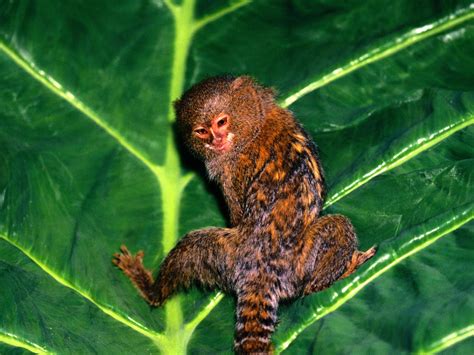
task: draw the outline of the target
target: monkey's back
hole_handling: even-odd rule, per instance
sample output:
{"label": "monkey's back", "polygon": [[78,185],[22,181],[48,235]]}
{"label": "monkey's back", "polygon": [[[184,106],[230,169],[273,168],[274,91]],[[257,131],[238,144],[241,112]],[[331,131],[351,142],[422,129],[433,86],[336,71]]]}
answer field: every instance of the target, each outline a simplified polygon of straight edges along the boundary
{"label": "monkey's back", "polygon": [[232,175],[227,172],[222,176],[231,177],[220,181],[230,209],[232,222],[236,225],[240,235],[234,258],[238,261],[233,274],[237,286],[244,283],[254,275],[265,275],[274,279],[274,283],[280,285],[282,295],[294,295],[297,291],[297,281],[295,277],[295,267],[291,264],[305,233],[318,217],[323,203],[324,191],[324,178],[317,154],[315,145],[302,128],[287,110],[276,107],[268,113],[260,134],[238,155],[237,163],[223,167],[233,171]]}

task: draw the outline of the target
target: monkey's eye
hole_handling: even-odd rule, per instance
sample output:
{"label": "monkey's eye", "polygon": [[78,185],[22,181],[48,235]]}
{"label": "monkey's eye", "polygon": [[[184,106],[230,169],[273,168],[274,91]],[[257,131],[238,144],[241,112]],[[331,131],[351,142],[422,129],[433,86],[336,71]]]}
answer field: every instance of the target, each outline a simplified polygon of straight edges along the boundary
{"label": "monkey's eye", "polygon": [[227,116],[225,116],[221,117],[221,118],[216,121],[218,122],[216,122],[218,127],[221,127],[227,124],[228,120]]}
{"label": "monkey's eye", "polygon": [[207,130],[204,128],[201,127],[196,129],[195,128],[194,133],[200,138],[208,138],[209,134]]}

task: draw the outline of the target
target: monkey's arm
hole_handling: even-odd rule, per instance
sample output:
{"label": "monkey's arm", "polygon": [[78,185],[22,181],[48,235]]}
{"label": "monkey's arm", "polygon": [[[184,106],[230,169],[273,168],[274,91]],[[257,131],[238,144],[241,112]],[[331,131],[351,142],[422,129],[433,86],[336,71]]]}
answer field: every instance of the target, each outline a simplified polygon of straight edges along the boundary
{"label": "monkey's arm", "polygon": [[124,245],[121,249],[122,253],[114,254],[113,263],[120,268],[136,287],[147,302],[154,306],[160,306],[173,294],[181,288],[188,288],[194,281],[204,286],[218,286],[222,289],[228,288],[228,282],[225,277],[228,269],[232,267],[233,260],[231,257],[236,234],[236,229],[216,228],[207,228],[200,230],[194,231],[184,236],[176,246],[168,255],[163,262],[155,281],[153,278],[151,272],[144,267],[142,261],[144,253],[140,251],[133,257]]}

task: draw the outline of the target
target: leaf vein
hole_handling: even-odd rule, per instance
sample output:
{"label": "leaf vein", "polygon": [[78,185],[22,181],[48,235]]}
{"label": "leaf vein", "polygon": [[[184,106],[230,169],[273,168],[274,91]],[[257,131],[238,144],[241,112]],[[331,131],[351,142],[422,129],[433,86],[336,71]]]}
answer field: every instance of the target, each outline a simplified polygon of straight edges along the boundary
{"label": "leaf vein", "polygon": [[193,31],[195,32],[208,24],[216,21],[222,17],[237,10],[238,9],[252,2],[252,0],[240,0],[240,1],[233,3],[229,6],[225,8],[219,10],[196,21],[194,23]]}
{"label": "leaf vein", "polygon": [[14,334],[12,334],[3,330],[0,330],[0,342],[16,347],[19,347],[27,350],[33,353],[42,354],[54,354],[54,353],[39,345],[27,339],[21,338]]}
{"label": "leaf vein", "polygon": [[354,71],[372,63],[378,61],[396,53],[421,41],[438,34],[474,18],[474,7],[471,6],[466,9],[462,9],[435,22],[412,29],[404,33],[389,40],[383,44],[370,49],[360,56],[350,59],[349,61],[328,73],[319,76],[296,89],[285,98],[281,100],[281,106],[287,107],[311,92],[349,74]]}
{"label": "leaf vein", "polygon": [[152,330],[146,327],[127,315],[123,315],[107,306],[94,299],[90,294],[75,285],[40,260],[29,250],[10,238],[5,234],[0,234],[0,238],[4,240],[21,251],[22,253],[37,265],[47,274],[60,284],[71,289],[89,301],[100,309],[104,313],[141,334],[151,339],[159,345],[165,343],[163,335]]}
{"label": "leaf vein", "polygon": [[445,336],[441,339],[431,344],[428,349],[424,349],[418,352],[420,354],[431,354],[440,352],[452,346],[457,343],[462,341],[470,337],[474,336],[474,324],[467,325],[468,326],[451,333]]}
{"label": "leaf vein", "polygon": [[377,176],[393,169],[405,163],[460,130],[474,124],[474,116],[468,116],[470,117],[460,119],[457,123],[447,126],[443,129],[436,132],[429,136],[429,138],[422,140],[421,143],[417,142],[401,148],[397,153],[393,154],[391,158],[378,165],[373,169],[365,174],[359,179],[357,179],[347,185],[335,193],[331,194],[326,201],[325,207],[328,207],[362,186]]}
{"label": "leaf vein", "polygon": [[91,120],[108,134],[115,139],[115,141],[134,156],[156,174],[156,165],[147,158],[144,153],[127,140],[120,132],[109,124],[93,110],[80,100],[78,97],[68,90],[51,76],[35,65],[34,63],[27,60],[10,47],[0,40],[0,50],[4,52],[10,59],[31,76],[56,95],[60,97]]}
{"label": "leaf vein", "polygon": [[[414,236],[407,242],[400,247],[398,253],[391,255],[387,254],[379,258],[367,268],[363,275],[356,276],[341,290],[342,295],[333,299],[330,305],[317,309],[301,326],[296,329],[283,341],[278,345],[275,351],[278,354],[285,350],[306,328],[319,319],[336,310],[356,295],[372,281],[408,257],[424,249],[435,242],[442,237],[454,231],[470,221],[474,218],[474,210],[472,204],[470,204],[454,217],[447,220],[440,226]],[[419,242],[418,245],[412,246],[413,242]],[[376,270],[373,274],[369,275],[374,269]]]}

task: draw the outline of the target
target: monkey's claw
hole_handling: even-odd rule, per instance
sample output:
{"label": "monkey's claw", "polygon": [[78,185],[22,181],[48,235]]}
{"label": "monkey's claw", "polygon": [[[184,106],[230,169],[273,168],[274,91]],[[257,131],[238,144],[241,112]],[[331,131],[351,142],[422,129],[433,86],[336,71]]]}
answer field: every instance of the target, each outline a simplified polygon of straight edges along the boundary
{"label": "monkey's claw", "polygon": [[136,273],[139,270],[144,270],[143,264],[143,260],[144,252],[140,250],[134,257],[125,245],[120,246],[121,253],[115,253],[113,256],[112,262],[129,276]]}
{"label": "monkey's claw", "polygon": [[358,267],[374,256],[377,250],[377,246],[374,246],[367,250],[368,251],[362,252],[357,250],[353,253],[352,258],[348,263],[346,270],[341,276],[340,279],[347,277],[353,273]]}
{"label": "monkey's claw", "polygon": [[377,248],[376,246],[371,247],[371,248],[364,252],[359,252],[359,254],[357,256],[357,261],[358,265],[361,265],[371,258],[376,254]]}
{"label": "monkey's claw", "polygon": [[144,267],[143,262],[144,252],[142,251],[137,252],[135,256],[130,253],[126,246],[123,245],[120,247],[121,253],[115,253],[113,256],[112,262],[123,271],[126,276],[130,279],[134,286],[138,289],[140,293],[150,305],[155,306],[161,305],[161,300],[157,299],[153,289],[154,281],[151,272]]}

